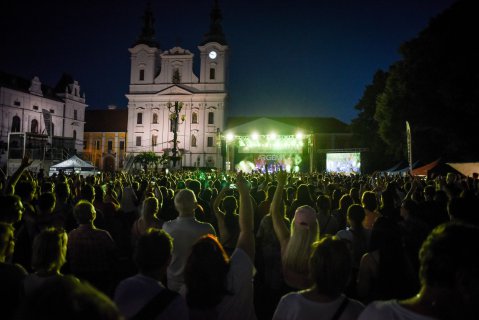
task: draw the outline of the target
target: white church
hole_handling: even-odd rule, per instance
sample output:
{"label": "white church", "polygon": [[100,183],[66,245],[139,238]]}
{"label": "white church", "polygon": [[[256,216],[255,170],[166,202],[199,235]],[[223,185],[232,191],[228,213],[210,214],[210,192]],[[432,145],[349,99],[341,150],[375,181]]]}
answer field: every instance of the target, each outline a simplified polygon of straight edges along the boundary
{"label": "white church", "polygon": [[136,42],[129,50],[131,54],[131,71],[129,91],[126,96],[128,100],[128,113],[127,152],[134,155],[146,151],[153,151],[159,155],[165,153],[181,157],[180,165],[184,167],[222,167],[223,160],[220,151],[220,133],[224,130],[227,92],[226,88],[228,53],[228,48],[221,24],[221,13],[216,0],[211,13],[210,30],[205,34],[204,39],[198,47],[200,58],[200,75],[195,75],[193,69],[194,53],[178,46],[167,50],[161,49],[155,39],[154,19],[151,7],[148,7],[143,18],[143,28],[140,36]]}

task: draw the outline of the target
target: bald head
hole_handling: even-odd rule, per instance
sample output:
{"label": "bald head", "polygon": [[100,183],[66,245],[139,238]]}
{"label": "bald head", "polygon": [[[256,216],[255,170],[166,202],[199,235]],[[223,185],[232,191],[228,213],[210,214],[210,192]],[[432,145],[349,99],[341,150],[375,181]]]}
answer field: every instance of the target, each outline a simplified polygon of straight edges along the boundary
{"label": "bald head", "polygon": [[197,202],[196,197],[193,191],[189,189],[181,189],[176,195],[174,199],[175,207],[179,213],[180,216],[193,216],[194,212],[197,207]]}

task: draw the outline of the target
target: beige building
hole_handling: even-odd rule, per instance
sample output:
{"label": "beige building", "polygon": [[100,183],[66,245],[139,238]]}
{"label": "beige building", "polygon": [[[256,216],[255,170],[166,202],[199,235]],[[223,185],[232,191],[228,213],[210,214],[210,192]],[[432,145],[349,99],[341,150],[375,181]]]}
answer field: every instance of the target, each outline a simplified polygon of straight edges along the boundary
{"label": "beige building", "polygon": [[99,169],[107,171],[117,171],[123,168],[126,155],[128,109],[119,109],[112,107],[106,110],[88,110],[85,114],[86,123],[85,128],[85,136],[82,156],[84,160],[90,161]]}

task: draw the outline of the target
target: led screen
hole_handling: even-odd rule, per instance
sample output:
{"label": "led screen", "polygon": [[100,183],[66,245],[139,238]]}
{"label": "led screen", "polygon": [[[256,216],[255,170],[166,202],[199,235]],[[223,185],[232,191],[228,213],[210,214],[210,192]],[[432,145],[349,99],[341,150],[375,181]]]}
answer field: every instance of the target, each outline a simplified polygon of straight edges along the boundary
{"label": "led screen", "polygon": [[328,172],[351,173],[360,173],[360,153],[327,153],[326,158],[326,171]]}

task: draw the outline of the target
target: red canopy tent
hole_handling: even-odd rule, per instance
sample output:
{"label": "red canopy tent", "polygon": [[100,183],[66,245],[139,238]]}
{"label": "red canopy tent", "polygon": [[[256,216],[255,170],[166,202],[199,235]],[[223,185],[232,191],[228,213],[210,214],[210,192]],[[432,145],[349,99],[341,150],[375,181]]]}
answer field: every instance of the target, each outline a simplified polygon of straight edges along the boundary
{"label": "red canopy tent", "polygon": [[416,168],[412,170],[412,175],[415,176],[426,176],[428,175],[428,171],[433,169],[434,168],[440,163],[440,159],[438,159],[434,161],[423,166]]}

